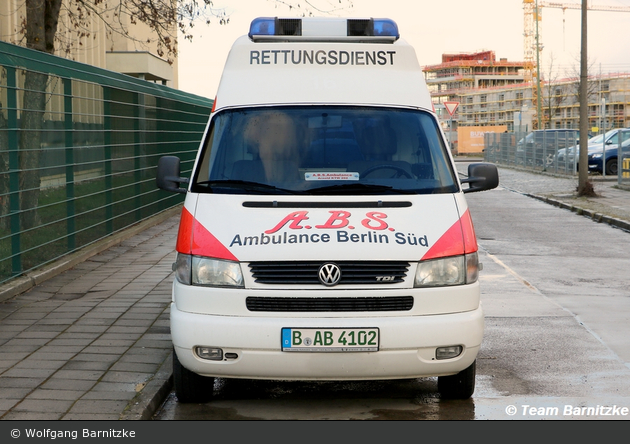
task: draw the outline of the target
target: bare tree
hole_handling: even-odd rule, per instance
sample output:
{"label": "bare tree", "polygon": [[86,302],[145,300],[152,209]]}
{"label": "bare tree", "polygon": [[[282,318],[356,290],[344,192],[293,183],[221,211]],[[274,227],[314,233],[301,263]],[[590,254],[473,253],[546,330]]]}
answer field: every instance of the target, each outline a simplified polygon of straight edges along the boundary
{"label": "bare tree", "polygon": [[553,54],[550,54],[550,61],[548,67],[547,73],[544,79],[544,91],[542,99],[543,114],[542,119],[544,128],[546,122],[552,122],[556,113],[568,100],[568,96],[569,92],[567,86],[559,82],[557,72],[554,72],[554,58]]}
{"label": "bare tree", "polygon": [[[41,132],[45,108],[46,88],[48,80],[48,74],[29,70],[25,72],[23,102],[21,118],[21,127],[19,143],[19,156],[20,172],[19,176],[20,200],[20,207],[23,211],[21,218],[22,228],[27,229],[38,225],[37,207],[40,187],[39,163],[41,148]],[[36,50],[49,53],[54,53],[54,41],[57,30],[62,0],[26,0],[26,19],[24,23],[24,33],[27,47]]]}
{"label": "bare tree", "polygon": [[[593,76],[595,63],[587,59],[586,66],[586,102],[589,103],[592,99],[596,98],[599,90],[599,86],[597,81]],[[580,81],[581,77],[581,63],[578,59],[572,67],[569,76],[577,81],[572,82],[570,94],[575,96],[575,103],[580,104],[581,102],[581,85]]]}
{"label": "bare tree", "polygon": [[9,229],[10,225],[9,217],[4,216],[10,214],[10,207],[8,194],[9,188],[9,171],[8,138],[8,122],[5,116],[4,112],[2,112],[3,105],[0,101],[0,229]]}
{"label": "bare tree", "polygon": [[[225,24],[229,23],[229,17],[224,10],[214,8],[212,0],[24,0],[26,15],[22,22],[20,43],[31,49],[54,54],[56,45],[59,51],[70,52],[77,45],[81,45],[83,41],[94,37],[89,29],[94,20],[101,21],[105,26],[109,35],[119,34],[142,45],[155,45],[158,55],[172,62],[177,55],[177,31],[187,40],[192,40],[191,30],[198,22]],[[22,211],[21,224],[24,230],[38,225],[37,205],[39,197],[40,181],[39,167],[41,148],[41,135],[45,106],[48,74],[26,70],[24,81],[24,90],[19,147],[20,157],[20,207]],[[308,0],[298,3],[287,0],[272,0],[277,3],[298,11],[305,15],[335,11],[339,9],[352,6],[351,0]],[[143,24],[151,29],[153,37],[146,41],[141,41],[134,37],[133,26]],[[68,28],[59,33],[60,15],[63,11]]]}

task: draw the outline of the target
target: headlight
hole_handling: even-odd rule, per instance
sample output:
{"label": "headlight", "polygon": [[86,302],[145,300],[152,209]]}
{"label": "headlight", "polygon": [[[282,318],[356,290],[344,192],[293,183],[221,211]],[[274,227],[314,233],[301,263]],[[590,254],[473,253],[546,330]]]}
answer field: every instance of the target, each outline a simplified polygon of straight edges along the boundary
{"label": "headlight", "polygon": [[602,157],[604,155],[601,153],[597,154],[593,154],[592,157],[594,159],[598,159]]}
{"label": "headlight", "polygon": [[222,287],[243,287],[244,285],[240,264],[236,262],[221,260],[216,259],[178,254],[176,264],[176,275],[179,282],[189,285],[215,286]]}
{"label": "headlight", "polygon": [[431,287],[461,285],[477,282],[479,267],[477,252],[467,255],[450,257],[420,262],[415,275],[414,287]]}
{"label": "headlight", "polygon": [[192,285],[198,285],[221,286],[230,286],[243,287],[243,277],[241,272],[240,263],[193,256],[192,261]]}

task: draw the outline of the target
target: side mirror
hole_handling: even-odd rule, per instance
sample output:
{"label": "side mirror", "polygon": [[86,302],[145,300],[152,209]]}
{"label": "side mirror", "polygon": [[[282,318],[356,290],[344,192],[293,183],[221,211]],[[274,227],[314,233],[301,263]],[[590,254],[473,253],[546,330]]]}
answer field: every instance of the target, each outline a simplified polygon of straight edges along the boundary
{"label": "side mirror", "polygon": [[164,156],[159,159],[157,168],[156,181],[157,187],[167,191],[179,193],[187,193],[187,188],[180,188],[180,183],[189,184],[189,178],[180,177],[180,159],[175,156]]}
{"label": "side mirror", "polygon": [[473,163],[468,166],[468,178],[461,180],[462,183],[469,183],[471,187],[463,189],[464,193],[474,192],[488,190],[496,188],[498,186],[499,182],[498,170],[494,164],[486,163]]}

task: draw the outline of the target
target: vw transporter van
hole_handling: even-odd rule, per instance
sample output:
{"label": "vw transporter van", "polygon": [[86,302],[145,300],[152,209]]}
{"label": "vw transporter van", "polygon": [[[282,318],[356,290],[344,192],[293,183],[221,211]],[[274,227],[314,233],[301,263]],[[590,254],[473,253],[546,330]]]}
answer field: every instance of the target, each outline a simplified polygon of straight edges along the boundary
{"label": "vw transporter van", "polygon": [[478,246],[464,193],[491,189],[499,185],[496,167],[484,163],[470,164],[467,178],[460,181],[413,48],[400,38],[396,23],[389,19],[258,18],[252,21],[249,34],[236,40],[229,54],[211,115],[190,178],[180,177],[180,159],[170,155],[159,160],[157,183],[160,188],[186,194],[179,228],[170,320],[174,354],[174,385],[179,402],[204,402],[211,399],[215,377],[284,380],[375,380],[436,377],[440,397],[467,398],[474,392],[476,358],[482,342],[485,319],[480,304]]}

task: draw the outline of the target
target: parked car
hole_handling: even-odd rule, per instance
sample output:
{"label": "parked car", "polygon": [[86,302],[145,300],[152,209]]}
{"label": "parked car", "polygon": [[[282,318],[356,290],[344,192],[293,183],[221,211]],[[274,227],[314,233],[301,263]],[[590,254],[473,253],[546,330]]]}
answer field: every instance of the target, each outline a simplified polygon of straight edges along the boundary
{"label": "parked car", "polygon": [[[618,140],[618,132],[623,130],[628,131],[623,137],[624,141],[630,137],[630,128],[623,128],[621,129],[614,129],[602,134],[593,137],[588,140],[588,154],[589,156],[594,153],[603,151],[603,141],[606,140],[606,150],[617,148]],[[560,164],[573,164],[575,161],[576,167],[579,163],[579,154],[577,154],[578,159],[575,159],[577,153],[579,153],[579,144],[559,150],[555,160]]]}
{"label": "parked car", "polygon": [[545,130],[535,130],[517,142],[516,153],[517,162],[526,165],[536,165],[538,166],[550,164],[559,149],[564,149],[570,146],[576,145],[579,140],[579,131],[574,129],[547,129]]}
{"label": "parked car", "polygon": [[622,144],[622,151],[623,157],[630,157],[630,129],[624,129],[623,131],[618,130],[611,142],[606,139],[606,146],[605,153],[601,143],[598,149],[591,151],[589,145],[588,164],[589,172],[594,172],[603,173],[603,165],[605,165],[605,175],[618,175],[618,155],[619,139],[621,136]]}

